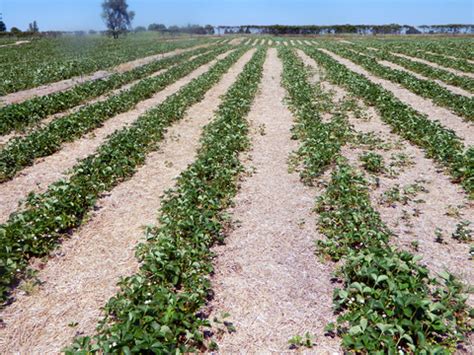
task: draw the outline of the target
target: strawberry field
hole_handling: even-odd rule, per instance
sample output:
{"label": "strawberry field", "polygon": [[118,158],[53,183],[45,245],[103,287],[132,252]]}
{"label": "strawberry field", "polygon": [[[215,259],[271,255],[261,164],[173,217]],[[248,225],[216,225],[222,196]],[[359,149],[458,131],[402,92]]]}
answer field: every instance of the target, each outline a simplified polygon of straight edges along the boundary
{"label": "strawberry field", "polygon": [[307,351],[311,353],[473,353],[474,222],[474,44],[470,38],[389,37],[377,38],[236,36],[165,39],[147,35],[115,40],[105,38],[35,39],[21,45],[0,47],[0,178],[0,353],[180,353],[191,352],[254,353]]}

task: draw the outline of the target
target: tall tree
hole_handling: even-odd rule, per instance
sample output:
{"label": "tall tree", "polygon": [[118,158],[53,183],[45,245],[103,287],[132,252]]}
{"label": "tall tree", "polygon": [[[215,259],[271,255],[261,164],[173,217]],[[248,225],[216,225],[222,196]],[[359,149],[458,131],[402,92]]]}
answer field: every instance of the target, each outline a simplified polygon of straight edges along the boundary
{"label": "tall tree", "polygon": [[6,32],[7,29],[5,23],[2,21],[0,21],[0,32]]}
{"label": "tall tree", "polygon": [[39,28],[36,21],[36,20],[32,22],[34,23],[30,23],[29,26],[28,32],[34,33],[38,33],[39,32]]}
{"label": "tall tree", "polygon": [[134,11],[128,11],[128,5],[126,0],[104,0],[102,4],[102,16],[110,34],[112,34],[114,38],[118,38],[120,34],[127,32],[131,27],[131,23],[135,15]]}

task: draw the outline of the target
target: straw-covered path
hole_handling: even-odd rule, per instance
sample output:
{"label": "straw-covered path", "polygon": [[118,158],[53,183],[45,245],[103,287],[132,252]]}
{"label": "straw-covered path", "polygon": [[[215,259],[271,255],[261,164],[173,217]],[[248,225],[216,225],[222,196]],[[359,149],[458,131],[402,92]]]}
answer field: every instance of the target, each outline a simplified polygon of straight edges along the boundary
{"label": "straw-covered path", "polygon": [[296,335],[303,335],[307,332],[314,335],[316,344],[313,350],[326,352],[339,350],[338,340],[324,337],[324,326],[333,319],[332,304],[333,286],[330,281],[332,274],[331,265],[319,262],[314,252],[317,235],[316,217],[312,212],[317,192],[301,184],[298,173],[288,173],[288,155],[297,148],[298,142],[292,140],[290,130],[293,124],[293,117],[283,102],[286,94],[280,83],[282,64],[275,48],[269,48],[265,64],[261,87],[248,118],[252,128],[252,146],[246,168],[256,171],[243,182],[235,201],[236,205],[232,212],[233,218],[239,226],[226,237],[226,244],[215,248],[217,254],[213,284],[215,296],[211,306],[214,317],[221,318],[225,312],[231,315],[226,321],[234,322],[236,333],[226,334],[217,341],[220,353],[252,353],[284,352],[289,350],[288,339]]}

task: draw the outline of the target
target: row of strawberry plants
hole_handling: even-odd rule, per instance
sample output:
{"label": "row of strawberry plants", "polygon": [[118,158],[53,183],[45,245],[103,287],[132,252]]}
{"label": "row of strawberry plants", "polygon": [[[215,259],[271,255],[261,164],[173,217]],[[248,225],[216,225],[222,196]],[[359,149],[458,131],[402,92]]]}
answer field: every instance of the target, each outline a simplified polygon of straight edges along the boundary
{"label": "row of strawberry plants", "polygon": [[[302,142],[296,154],[304,167],[299,174],[305,183],[310,184],[333,162],[335,155],[339,152],[348,128],[347,120],[344,112],[339,109],[329,122],[323,122],[320,115],[329,109],[326,105],[331,102],[331,97],[321,92],[309,83],[307,71],[301,59],[297,57],[292,49],[285,46],[278,48],[279,56],[283,63],[282,85],[287,90],[289,106],[296,118],[296,123],[291,132]],[[322,145],[318,143],[322,141],[327,144]]]}
{"label": "row of strawberry plants", "polygon": [[434,53],[430,53],[416,48],[411,48],[407,46],[397,46],[395,51],[403,54],[427,60],[445,67],[448,67],[469,73],[474,73],[474,65],[466,60],[461,58],[457,59],[453,58],[449,58],[444,55]]}
{"label": "row of strawberry plants", "polygon": [[92,155],[78,163],[72,170],[68,180],[61,180],[53,184],[43,194],[31,194],[27,199],[25,208],[11,215],[8,221],[0,227],[0,296],[4,301],[8,295],[9,286],[26,267],[30,258],[46,256],[57,245],[59,240],[70,230],[79,226],[100,195],[134,174],[138,166],[143,164],[147,154],[157,148],[157,144],[162,138],[167,126],[183,117],[188,107],[203,99],[204,95],[243,54],[247,50],[243,48],[233,52],[224,59],[218,62],[208,71],[192,81],[177,92],[169,97],[160,105],[141,116],[131,125],[111,135],[108,140]]}
{"label": "row of strawberry plants", "polygon": [[223,46],[215,49],[192,60],[173,67],[161,75],[144,79],[127,90],[121,92],[103,101],[87,106],[76,112],[53,121],[43,128],[39,129],[24,137],[20,137],[12,140],[0,151],[0,182],[11,179],[20,170],[33,163],[35,159],[50,155],[59,150],[63,143],[72,141],[86,133],[98,127],[108,119],[120,113],[126,112],[133,108],[139,102],[152,96],[177,80],[187,75],[200,66],[216,58],[220,54],[230,49]]}
{"label": "row of strawberry plants", "polygon": [[[407,69],[433,79],[438,79],[448,84],[462,88],[474,94],[474,79],[469,77],[456,75],[445,70],[436,68],[432,66],[405,58],[397,56],[382,48],[380,51],[369,53],[372,55],[382,60],[387,60],[402,66]],[[367,53],[367,48],[360,46],[357,47],[359,52],[363,52]]]}
{"label": "row of strawberry plants", "polygon": [[325,193],[318,200],[316,209],[319,214],[319,225],[328,240],[318,241],[319,251],[329,256],[336,261],[342,259],[343,264],[338,271],[338,276],[344,285],[334,290],[335,311],[339,314],[336,324],[329,324],[327,329],[338,334],[343,340],[343,346],[347,351],[377,353],[451,353],[470,331],[470,308],[465,304],[466,298],[463,285],[450,274],[446,272],[441,273],[439,278],[430,277],[428,269],[419,263],[420,258],[408,252],[398,250],[388,244],[392,234],[381,220],[380,216],[371,205],[368,189],[368,182],[342,159],[340,159]]}
{"label": "row of strawberry plants", "polygon": [[451,56],[455,59],[472,59],[474,55],[471,49],[472,45],[467,40],[447,38],[437,38],[433,40],[393,40],[395,39],[379,41],[381,40],[364,40],[352,41],[360,45],[375,47],[389,51],[407,50],[414,51],[431,53],[440,56],[445,56],[445,60],[449,60]]}
{"label": "row of strawberry plants", "polygon": [[201,48],[178,55],[160,60],[155,61],[149,64],[138,67],[124,73],[116,73],[106,78],[83,83],[65,91],[59,92],[44,96],[36,97],[21,103],[10,105],[0,108],[0,134],[7,134],[14,130],[22,130],[29,126],[50,115],[67,110],[94,98],[121,87],[133,81],[145,78],[153,73],[184,61],[188,59],[192,56],[199,55],[209,50],[205,48]]}
{"label": "row of strawberry plants", "polygon": [[120,292],[108,302],[105,308],[106,318],[100,323],[97,336],[77,339],[65,353],[97,352],[138,353],[142,352],[165,353],[178,353],[194,351],[204,345],[204,330],[209,323],[200,312],[211,292],[208,276],[213,271],[211,246],[223,238],[225,217],[223,211],[230,206],[233,197],[237,191],[237,176],[244,170],[238,155],[249,146],[247,117],[261,79],[265,50],[259,49],[224,97],[213,122],[206,127],[196,161],[178,178],[176,187],[167,193],[162,204],[159,226],[147,231],[147,241],[138,247],[137,254],[141,267],[137,274],[120,281]]}
{"label": "row of strawberry plants", "polygon": [[395,132],[414,144],[424,149],[428,157],[433,159],[448,168],[451,175],[456,182],[461,182],[468,193],[474,193],[474,147],[469,147],[465,152],[465,147],[455,133],[445,128],[437,122],[429,119],[412,108],[404,104],[391,93],[384,89],[379,85],[373,83],[362,75],[355,73],[326,54],[314,48],[305,47],[304,51],[325,69],[330,81],[345,88],[354,95],[363,99],[368,105],[375,106],[378,110],[382,120],[391,126]]}
{"label": "row of strawberry plants", "polygon": [[174,42],[167,42],[148,36],[133,36],[116,41],[103,37],[98,37],[46,39],[40,39],[28,45],[15,47],[0,62],[0,95],[6,94],[73,77],[88,74],[100,70],[104,70],[119,64],[147,56],[163,53],[182,48],[187,48],[210,41],[206,39],[200,39],[182,40]]}
{"label": "row of strawberry plants", "polygon": [[444,55],[456,58],[463,59],[468,59],[472,60],[474,57],[474,51],[472,47],[472,39],[468,38],[460,38],[454,39],[450,38],[446,38],[442,39],[438,38],[431,41],[415,41],[412,46],[416,49],[441,55]]}
{"label": "row of strawberry plants", "polygon": [[419,79],[407,72],[393,69],[378,63],[376,59],[370,57],[350,50],[345,49],[339,46],[329,46],[332,51],[360,65],[371,72],[380,77],[394,82],[403,86],[418,95],[430,99],[435,103],[439,105],[447,108],[469,121],[474,121],[474,99],[454,93],[432,81]]}
{"label": "row of strawberry plants", "polygon": [[[314,100],[303,66],[287,48],[280,52],[284,63],[283,83],[289,93],[289,103],[298,118],[297,129],[303,155],[310,157],[325,152],[321,158],[322,164],[304,164],[302,178],[319,176],[329,164],[336,161],[337,166],[325,195],[318,200],[317,210],[320,214],[319,225],[329,240],[319,242],[319,249],[335,260],[345,260],[340,272],[344,285],[344,289],[336,289],[334,293],[335,310],[340,313],[337,326],[329,323],[328,331],[336,331],[343,339],[343,345],[346,350],[359,352],[438,351],[452,348],[468,330],[468,311],[460,284],[450,275],[446,274],[444,287],[439,287],[438,282],[428,276],[428,271],[417,263],[418,259],[412,255],[395,250],[388,245],[390,233],[381,221],[378,215],[371,207],[366,185],[362,178],[354,174],[348,166],[339,158],[340,148],[349,136],[347,122],[336,114],[331,123],[321,125],[317,110],[325,109]],[[335,134],[323,127],[329,127],[333,123],[340,124]],[[324,100],[324,95],[318,94],[318,100]]]}

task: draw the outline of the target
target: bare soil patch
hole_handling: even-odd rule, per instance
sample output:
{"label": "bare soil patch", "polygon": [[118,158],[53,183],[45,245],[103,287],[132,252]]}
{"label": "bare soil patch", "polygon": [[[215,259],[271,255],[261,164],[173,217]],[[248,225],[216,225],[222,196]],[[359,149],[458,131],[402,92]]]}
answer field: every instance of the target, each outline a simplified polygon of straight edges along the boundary
{"label": "bare soil patch", "polygon": [[244,39],[245,41],[245,38],[236,38],[232,40],[228,43],[232,45],[237,45],[241,44]]}
{"label": "bare soil patch", "polygon": [[244,181],[236,199],[236,207],[231,211],[238,226],[227,235],[225,245],[216,247],[215,276],[213,280],[214,300],[211,304],[214,316],[219,318],[227,311],[236,328],[236,333],[226,334],[217,342],[222,353],[282,353],[288,350],[288,338],[308,332],[315,336],[315,352],[339,351],[339,340],[323,336],[325,324],[335,319],[331,309],[333,286],[330,281],[332,274],[332,265],[319,262],[314,252],[314,242],[318,235],[315,224],[316,216],[312,214],[316,192],[302,184],[297,173],[288,173],[287,157],[299,144],[291,139],[292,115],[282,102],[286,91],[279,85],[282,66],[274,49],[269,49],[260,90],[249,116],[252,128],[253,147],[246,165],[255,172]]}
{"label": "bare soil patch", "polygon": [[[1,315],[6,325],[0,332],[1,339],[0,348],[1,353],[56,353],[70,342],[76,334],[92,334],[101,315],[100,309],[110,297],[117,292],[116,283],[121,276],[129,275],[137,270],[138,264],[134,254],[134,246],[142,238],[144,226],[156,223],[156,213],[159,208],[162,194],[173,185],[175,179],[194,159],[202,129],[211,119],[220,102],[220,96],[228,89],[253,53],[248,52],[231,69],[216,86],[207,93],[205,99],[191,108],[184,119],[169,129],[159,151],[149,155],[144,166],[129,180],[121,184],[99,201],[97,210],[88,222],[61,246],[55,257],[37,275],[45,283],[31,295],[26,295],[17,290],[17,301],[7,308]],[[71,327],[67,324],[77,322],[77,326]]]}
{"label": "bare soil patch", "polygon": [[2,45],[0,45],[0,48],[5,47],[16,46],[32,42],[27,40],[23,40],[21,41],[17,41],[13,43]]}

